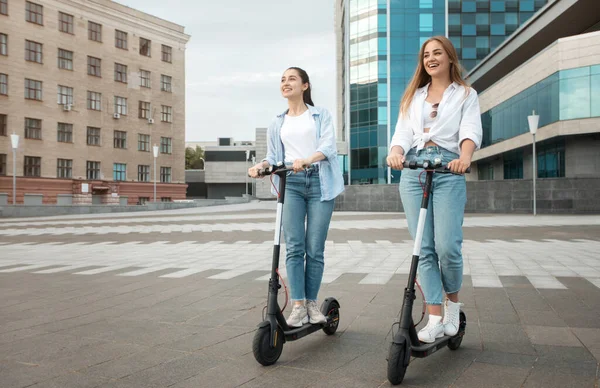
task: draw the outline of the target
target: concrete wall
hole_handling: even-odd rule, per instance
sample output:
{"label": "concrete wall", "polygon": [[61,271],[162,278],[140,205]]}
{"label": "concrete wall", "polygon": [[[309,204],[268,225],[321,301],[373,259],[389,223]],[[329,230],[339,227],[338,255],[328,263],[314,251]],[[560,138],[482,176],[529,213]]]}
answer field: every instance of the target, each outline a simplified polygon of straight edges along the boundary
{"label": "concrete wall", "polygon": [[[231,183],[229,184],[207,184],[207,199],[223,199],[226,197],[240,197],[246,193],[246,191],[244,183]],[[249,192],[251,190],[249,187]],[[250,178],[249,181],[250,184]]]}
{"label": "concrete wall", "polygon": [[[548,178],[536,180],[537,202],[537,213],[600,213],[600,178]],[[466,212],[473,213],[532,213],[532,180],[509,180],[495,181],[473,181],[467,182],[467,194],[468,198]],[[347,211],[381,211],[402,212],[403,208],[399,196],[398,185],[360,185],[346,186],[346,191],[336,199],[336,210]]]}

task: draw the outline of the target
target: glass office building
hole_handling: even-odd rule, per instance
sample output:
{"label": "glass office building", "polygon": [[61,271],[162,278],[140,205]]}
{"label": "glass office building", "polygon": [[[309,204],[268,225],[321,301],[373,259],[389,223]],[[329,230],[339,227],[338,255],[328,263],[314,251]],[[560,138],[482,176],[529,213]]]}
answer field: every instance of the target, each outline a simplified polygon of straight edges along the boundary
{"label": "glass office building", "polygon": [[344,5],[349,33],[345,40],[348,56],[346,65],[349,70],[347,86],[344,91],[349,93],[348,104],[351,111],[344,117],[349,126],[350,184],[378,184],[399,181],[399,172],[388,173],[385,161],[389,144],[399,112],[399,105],[406,86],[414,73],[419,49],[422,43],[431,36],[444,35],[450,38],[456,47],[464,67],[469,70],[499,45],[538,10],[546,4],[546,0],[345,0]]}

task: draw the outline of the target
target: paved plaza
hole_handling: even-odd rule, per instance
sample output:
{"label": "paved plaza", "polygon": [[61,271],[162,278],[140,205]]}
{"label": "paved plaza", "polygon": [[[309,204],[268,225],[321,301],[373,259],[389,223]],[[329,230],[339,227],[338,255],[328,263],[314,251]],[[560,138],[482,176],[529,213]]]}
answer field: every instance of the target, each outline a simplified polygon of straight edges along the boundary
{"label": "paved plaza", "polygon": [[[255,202],[248,204],[170,211],[0,220],[0,387],[178,387],[387,387],[386,360],[391,328],[399,311],[409,268],[412,245],[403,213],[335,212],[326,244],[326,268],[320,297],[335,296],[341,303],[339,331],[330,338],[320,331],[298,341],[286,343],[280,361],[272,367],[259,366],[252,353],[252,339],[265,305],[273,243],[275,202]],[[412,359],[402,387],[598,387],[600,351],[600,215],[484,215],[467,215],[464,225],[464,285],[460,295],[467,318],[467,331],[459,351],[444,349],[425,359]],[[420,320],[421,296],[415,303],[414,318]],[[283,258],[280,273],[286,276]]]}

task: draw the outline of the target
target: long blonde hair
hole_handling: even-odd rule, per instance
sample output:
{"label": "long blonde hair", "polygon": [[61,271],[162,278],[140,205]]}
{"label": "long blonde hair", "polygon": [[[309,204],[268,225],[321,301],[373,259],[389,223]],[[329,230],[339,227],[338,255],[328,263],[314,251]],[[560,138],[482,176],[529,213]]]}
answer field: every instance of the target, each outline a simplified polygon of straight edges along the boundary
{"label": "long blonde hair", "polygon": [[438,41],[442,46],[451,61],[450,66],[450,77],[451,81],[456,83],[465,87],[467,95],[469,90],[467,82],[462,78],[462,67],[459,62],[455,48],[450,40],[443,36],[434,36],[425,41],[421,47],[417,66],[416,70],[402,98],[400,106],[400,112],[401,116],[407,113],[413,97],[418,89],[424,86],[431,81],[431,76],[427,73],[423,63],[424,57],[424,50],[427,44],[433,41]]}

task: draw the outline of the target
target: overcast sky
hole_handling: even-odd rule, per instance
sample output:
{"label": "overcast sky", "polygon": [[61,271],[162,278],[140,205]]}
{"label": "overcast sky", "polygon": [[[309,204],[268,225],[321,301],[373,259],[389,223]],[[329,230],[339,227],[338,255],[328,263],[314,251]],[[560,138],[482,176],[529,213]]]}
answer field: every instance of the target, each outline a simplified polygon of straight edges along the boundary
{"label": "overcast sky", "polygon": [[255,140],[255,127],[267,127],[274,116],[284,110],[288,105],[279,92],[280,78],[285,69],[291,66],[296,66],[306,69],[313,85],[313,99],[316,105],[325,106],[335,118],[335,90],[336,84],[335,57],[334,8],[333,0],[228,0],[224,1],[202,0],[117,0],[119,3],[185,26],[185,32],[191,36],[186,52],[186,141],[215,141],[217,137],[233,137],[237,140]]}

